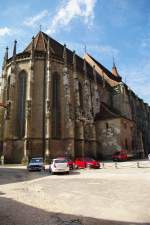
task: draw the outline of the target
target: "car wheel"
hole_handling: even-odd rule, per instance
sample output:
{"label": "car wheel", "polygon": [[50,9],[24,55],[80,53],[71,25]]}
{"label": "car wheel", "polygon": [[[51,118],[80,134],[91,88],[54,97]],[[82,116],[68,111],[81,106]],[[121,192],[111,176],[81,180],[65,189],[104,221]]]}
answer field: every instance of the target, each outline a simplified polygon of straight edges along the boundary
{"label": "car wheel", "polygon": [[69,175],[69,171],[67,171],[66,174]]}
{"label": "car wheel", "polygon": [[54,175],[54,172],[52,170],[50,171],[51,175]]}
{"label": "car wheel", "polygon": [[42,171],[45,172],[45,167],[44,168],[43,166]]}
{"label": "car wheel", "polygon": [[86,164],[86,168],[90,169],[91,168],[90,164]]}

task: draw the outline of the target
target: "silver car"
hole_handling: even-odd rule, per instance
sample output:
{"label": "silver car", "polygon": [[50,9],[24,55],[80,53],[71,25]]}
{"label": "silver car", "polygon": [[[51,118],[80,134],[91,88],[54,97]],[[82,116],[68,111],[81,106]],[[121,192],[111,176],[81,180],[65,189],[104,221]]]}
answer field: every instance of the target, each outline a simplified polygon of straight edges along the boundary
{"label": "silver car", "polygon": [[27,167],[28,171],[40,171],[45,170],[45,168],[44,161],[42,157],[38,157],[36,158],[32,158],[29,163]]}

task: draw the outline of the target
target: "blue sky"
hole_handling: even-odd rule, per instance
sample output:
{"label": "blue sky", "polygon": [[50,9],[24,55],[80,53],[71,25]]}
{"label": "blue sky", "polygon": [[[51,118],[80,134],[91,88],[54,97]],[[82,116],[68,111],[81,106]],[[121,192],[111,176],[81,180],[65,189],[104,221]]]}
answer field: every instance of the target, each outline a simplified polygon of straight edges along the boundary
{"label": "blue sky", "polygon": [[111,70],[113,58],[114,55],[116,65],[120,74],[132,90],[146,102],[150,104],[150,19],[150,0],[63,0],[57,0],[53,1],[47,0],[28,0],[24,1],[14,0],[1,0],[0,9],[0,67],[1,67],[6,45],[9,47],[9,56],[11,56],[13,43],[16,38],[18,42],[17,47],[18,52],[22,51],[31,40],[32,36],[36,34],[39,30],[40,24],[42,25],[42,30],[63,44],[64,43],[73,50],[75,49],[78,54],[83,56],[86,43],[87,52],[91,54],[105,66]]}

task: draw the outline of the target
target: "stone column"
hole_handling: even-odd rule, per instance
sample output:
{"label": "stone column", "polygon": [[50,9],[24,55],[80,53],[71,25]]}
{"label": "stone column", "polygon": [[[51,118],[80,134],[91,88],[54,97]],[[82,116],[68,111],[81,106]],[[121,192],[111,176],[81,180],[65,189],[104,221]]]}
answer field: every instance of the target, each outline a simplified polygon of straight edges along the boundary
{"label": "stone column", "polygon": [[65,138],[68,143],[68,147],[67,147],[66,151],[70,151],[69,155],[71,152],[72,157],[74,157],[74,120],[74,115],[73,108],[71,100],[70,87],[69,76],[67,64],[67,54],[66,45],[64,45],[63,57],[64,61],[63,75],[63,79],[64,95],[64,106],[65,114],[64,112],[65,120]]}
{"label": "stone column", "polygon": [[[88,76],[87,65],[85,60],[84,58],[84,63],[83,67],[84,73],[84,88],[83,86],[84,92],[84,112],[85,118],[83,118],[84,132],[84,142],[86,139],[89,143],[91,140],[91,136],[93,132],[93,129],[92,131],[90,124],[91,126],[91,122],[93,125],[93,114],[92,101],[91,97],[90,82]],[[87,135],[88,132],[88,137]]]}
{"label": "stone column", "polygon": [[92,101],[91,97],[90,84],[87,72],[87,67],[85,59],[84,60],[84,64],[83,68],[84,72],[84,112],[86,120],[93,120],[92,111],[93,110],[92,107]]}
{"label": "stone column", "polygon": [[95,66],[93,66],[93,70],[94,84],[94,89],[93,104],[93,110],[94,118],[95,116],[100,110],[100,95],[98,90],[97,81],[96,75]]}
{"label": "stone column", "polygon": [[[7,72],[6,68],[8,57],[8,47],[6,47],[5,55],[4,58],[2,68],[2,101],[3,105],[5,105],[6,107],[7,101],[6,103],[7,98],[6,100],[7,86]],[[7,108],[5,108],[3,112],[4,113],[3,116],[2,132],[3,144],[3,156],[5,156],[6,148],[5,135],[6,137],[5,132],[6,119],[7,113]]]}
{"label": "stone column", "polygon": [[73,55],[73,70],[74,86],[74,94],[75,102],[74,100],[75,104],[75,119],[78,119],[76,120],[80,119],[81,115],[80,104],[79,89],[79,83],[77,74],[76,65],[76,55],[74,50]]}
{"label": "stone column", "polygon": [[[94,84],[94,89],[93,104],[93,116],[95,119],[95,115],[100,112],[100,94],[98,90],[97,80],[96,75],[95,66],[93,66],[93,70]],[[93,120],[92,129],[93,129],[92,134],[93,134],[92,137],[92,142],[93,148],[92,148],[94,152],[92,153],[94,153],[94,157],[97,158],[97,147],[96,132],[96,126],[94,121]]]}
{"label": "stone column", "polygon": [[2,102],[5,106],[7,104],[6,99],[7,101],[7,95],[6,97],[7,93],[7,71],[6,67],[8,58],[8,47],[6,47],[6,50],[3,62],[2,69]]}
{"label": "stone column", "polygon": [[47,55],[46,70],[46,84],[45,82],[46,87],[45,102],[45,160],[48,160],[50,155],[50,146],[51,130],[51,105],[50,96],[51,80],[51,52],[50,39],[48,39],[47,51]]}
{"label": "stone column", "polygon": [[16,66],[17,68],[16,61],[16,48],[17,42],[15,39],[14,44],[13,55],[11,64],[11,68],[10,83],[10,98],[8,104],[9,110],[8,108],[10,115],[10,131],[12,140],[14,137],[15,139],[16,128],[15,123],[16,125],[15,117],[17,104],[16,97],[17,95],[16,90],[17,92],[16,87],[16,78],[17,80],[16,76],[17,70]]}
{"label": "stone column", "polygon": [[31,132],[31,117],[32,101],[32,88],[34,76],[34,36],[32,40],[32,45],[30,59],[30,71],[27,78],[27,87],[26,100],[26,104],[25,121],[25,131],[24,148],[24,154],[23,161],[27,161],[30,153],[29,144]]}
{"label": "stone column", "polygon": [[74,149],[76,150],[75,155],[79,156],[84,156],[84,125],[81,111],[80,106],[79,88],[79,84],[77,72],[76,65],[76,55],[74,50],[73,57],[73,70],[74,88],[74,96],[75,102],[74,100],[75,114],[75,128],[74,137],[76,142],[79,149]]}

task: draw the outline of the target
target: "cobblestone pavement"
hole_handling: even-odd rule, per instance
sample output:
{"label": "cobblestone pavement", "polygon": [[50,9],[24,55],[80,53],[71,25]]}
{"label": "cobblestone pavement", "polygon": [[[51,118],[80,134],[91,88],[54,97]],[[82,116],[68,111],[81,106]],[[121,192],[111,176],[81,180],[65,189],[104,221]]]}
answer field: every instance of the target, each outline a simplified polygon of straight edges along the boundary
{"label": "cobblestone pavement", "polygon": [[149,189],[150,185],[150,162],[146,161],[140,161],[140,163],[134,162],[125,162],[116,164],[112,163],[105,163],[104,168],[96,170],[89,169],[81,170],[76,170],[70,173],[70,175],[51,175],[47,172],[28,172],[24,166],[0,166],[0,225],[75,225],[121,225],[150,224],[150,193]]}

